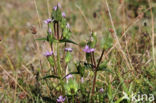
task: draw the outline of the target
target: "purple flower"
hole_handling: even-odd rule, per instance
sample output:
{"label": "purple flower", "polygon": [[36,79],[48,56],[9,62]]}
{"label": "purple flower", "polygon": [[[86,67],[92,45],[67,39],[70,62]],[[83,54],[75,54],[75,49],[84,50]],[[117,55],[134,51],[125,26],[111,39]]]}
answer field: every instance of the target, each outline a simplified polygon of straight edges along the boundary
{"label": "purple flower", "polygon": [[48,31],[51,35],[52,32],[51,28],[50,27]]}
{"label": "purple flower", "polygon": [[49,52],[47,51],[44,55],[47,57],[52,55],[53,53],[53,51]]}
{"label": "purple flower", "polygon": [[65,48],[65,51],[72,52],[72,48]]}
{"label": "purple flower", "polygon": [[60,8],[61,8],[61,4],[59,3],[56,5]]}
{"label": "purple flower", "polygon": [[57,102],[60,102],[61,103],[65,101],[65,96],[63,99],[63,96],[59,96],[59,99],[58,97]]}
{"label": "purple flower", "polygon": [[62,16],[65,17],[66,17],[66,16],[65,12],[62,12]]}
{"label": "purple flower", "polygon": [[66,75],[66,78],[67,80],[73,77],[70,73],[67,77]]}
{"label": "purple flower", "polygon": [[49,19],[45,20],[44,21],[45,24],[47,24],[51,22],[52,21],[49,17]]}
{"label": "purple flower", "polygon": [[53,8],[54,12],[55,11],[59,8],[57,7],[61,8],[61,4],[59,2],[56,7],[55,5]]}
{"label": "purple flower", "polygon": [[102,93],[104,92],[104,89],[102,88],[98,91]]}
{"label": "purple flower", "polygon": [[87,44],[83,50],[84,52],[89,53],[94,52],[96,50],[94,48],[90,48]]}
{"label": "purple flower", "polygon": [[70,28],[70,24],[68,23],[67,22],[66,28],[70,29],[68,28]]}
{"label": "purple flower", "polygon": [[82,77],[81,79],[81,83],[84,83],[84,78]]}
{"label": "purple flower", "polygon": [[53,9],[55,12],[57,10],[57,6],[54,6]]}

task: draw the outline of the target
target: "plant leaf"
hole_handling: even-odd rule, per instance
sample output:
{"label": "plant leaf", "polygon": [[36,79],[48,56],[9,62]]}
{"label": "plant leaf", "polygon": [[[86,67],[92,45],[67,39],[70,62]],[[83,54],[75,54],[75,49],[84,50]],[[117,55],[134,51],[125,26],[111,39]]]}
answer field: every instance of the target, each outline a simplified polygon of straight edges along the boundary
{"label": "plant leaf", "polygon": [[91,64],[84,62],[85,69],[89,69],[94,70],[92,69],[96,67],[95,66]]}
{"label": "plant leaf", "polygon": [[112,100],[113,94],[112,88],[110,83],[109,82],[108,89],[108,94],[107,94],[110,101]]}
{"label": "plant leaf", "polygon": [[65,42],[74,44],[79,45],[77,43],[71,40],[67,39],[61,39],[63,40],[58,40],[63,43]]}
{"label": "plant leaf", "polygon": [[105,71],[107,69],[107,65],[105,63],[101,63],[103,64],[100,64],[99,69],[98,67],[97,71]]}
{"label": "plant leaf", "polygon": [[43,79],[52,78],[56,79],[60,79],[60,77],[55,75],[48,75],[42,78]]}
{"label": "plant leaf", "polygon": [[42,38],[38,38],[35,40],[46,40],[48,39],[44,37]]}
{"label": "plant leaf", "polygon": [[66,56],[65,57],[65,62],[68,63],[72,58],[71,54],[69,53],[71,52],[67,52]]}
{"label": "plant leaf", "polygon": [[68,74],[63,77],[62,79],[65,79],[68,75],[73,74],[80,74],[77,72],[72,72]]}

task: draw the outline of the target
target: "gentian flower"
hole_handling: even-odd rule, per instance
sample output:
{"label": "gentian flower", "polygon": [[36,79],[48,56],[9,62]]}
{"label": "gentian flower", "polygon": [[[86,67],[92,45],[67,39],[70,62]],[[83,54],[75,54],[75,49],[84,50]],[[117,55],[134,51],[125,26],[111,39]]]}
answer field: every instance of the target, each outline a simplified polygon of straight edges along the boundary
{"label": "gentian flower", "polygon": [[98,91],[102,93],[104,92],[104,89],[102,88]]}
{"label": "gentian flower", "polygon": [[62,12],[62,17],[64,17],[65,19],[66,15],[65,12]]}
{"label": "gentian flower", "polygon": [[49,19],[45,20],[44,21],[45,24],[47,24],[51,22],[52,21],[49,17]]}
{"label": "gentian flower", "polygon": [[81,79],[81,83],[84,83],[84,78],[82,77]]}
{"label": "gentian flower", "polygon": [[55,5],[53,8],[53,9],[55,12],[58,8],[57,7],[61,8],[61,4],[59,2],[56,7]]}
{"label": "gentian flower", "polygon": [[59,8],[61,8],[61,4],[59,3],[57,4]]}
{"label": "gentian flower", "polygon": [[57,6],[54,6],[53,9],[55,12],[57,10]]}
{"label": "gentian flower", "polygon": [[50,27],[48,31],[51,35],[52,32],[51,28]]}
{"label": "gentian flower", "polygon": [[96,50],[94,48],[90,48],[87,44],[83,50],[84,52],[89,53],[94,52]]}
{"label": "gentian flower", "polygon": [[65,48],[65,51],[72,52],[72,48]]}
{"label": "gentian flower", "polygon": [[66,78],[67,80],[73,77],[70,73],[67,77],[66,75]]}
{"label": "gentian flower", "polygon": [[70,27],[70,24],[68,22],[66,26],[69,30]]}
{"label": "gentian flower", "polygon": [[58,97],[57,102],[61,103],[65,101],[65,97],[64,99],[63,96],[59,96],[59,99]]}
{"label": "gentian flower", "polygon": [[49,52],[47,51],[44,55],[47,57],[52,55],[53,53],[53,51]]}

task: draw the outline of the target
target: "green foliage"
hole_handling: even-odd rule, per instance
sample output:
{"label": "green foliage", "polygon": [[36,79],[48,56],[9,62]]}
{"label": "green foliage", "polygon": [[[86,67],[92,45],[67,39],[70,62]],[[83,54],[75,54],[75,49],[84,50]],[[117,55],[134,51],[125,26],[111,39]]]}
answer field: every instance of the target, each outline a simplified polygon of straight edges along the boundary
{"label": "green foliage", "polygon": [[111,38],[110,34],[108,34],[104,36],[101,41],[101,47],[105,49],[106,50],[112,47],[113,43],[113,39]]}
{"label": "green foliage", "polygon": [[101,63],[97,71],[105,71],[107,68],[107,64],[108,63],[104,62],[102,63]]}
{"label": "green foliage", "polygon": [[71,40],[67,39],[60,39],[62,40],[58,40],[62,43],[70,43],[78,45],[77,43]]}
{"label": "green foliage", "polygon": [[113,97],[113,93],[112,88],[110,83],[108,86],[108,95],[107,93],[109,100],[110,102],[113,98],[111,97]]}
{"label": "green foliage", "polygon": [[54,60],[52,56],[48,56],[47,58],[49,62],[52,67],[54,66]]}
{"label": "green foliage", "polygon": [[97,35],[94,31],[91,35],[91,39],[90,40],[87,44],[88,44],[90,48],[95,48],[97,41],[97,36],[95,35]]}
{"label": "green foliage", "polygon": [[56,21],[61,21],[62,19],[61,11],[58,6],[57,7],[56,11],[53,11],[52,14],[52,18]]}
{"label": "green foliage", "polygon": [[62,29],[66,28],[67,22],[68,21],[64,18],[63,17],[61,21],[60,24],[61,22],[61,27]]}
{"label": "green foliage", "polygon": [[48,75],[42,78],[45,79],[52,78],[56,79],[60,79],[60,77],[55,75]]}
{"label": "green foliage", "polygon": [[77,92],[79,88],[77,82],[75,80],[69,79],[69,80],[64,86],[65,90],[67,95],[75,95]]}
{"label": "green foliage", "polygon": [[65,58],[65,62],[68,63],[69,63],[72,58],[72,56],[70,52],[67,52]]}
{"label": "green foliage", "polygon": [[42,37],[44,38],[39,38],[35,40],[41,40],[46,41],[48,39],[46,38]]}
{"label": "green foliage", "polygon": [[91,53],[86,53],[86,59],[89,64],[91,61]]}
{"label": "green foliage", "polygon": [[76,65],[77,70],[81,77],[83,77],[83,76],[85,72],[85,67],[83,66],[79,63],[77,64]]}

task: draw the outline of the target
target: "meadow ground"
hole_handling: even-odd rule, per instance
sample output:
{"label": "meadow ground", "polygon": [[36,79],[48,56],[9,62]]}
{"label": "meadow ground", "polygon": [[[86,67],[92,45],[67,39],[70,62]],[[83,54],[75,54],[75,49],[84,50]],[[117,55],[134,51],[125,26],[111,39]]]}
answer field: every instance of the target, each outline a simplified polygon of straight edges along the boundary
{"label": "meadow ground", "polygon": [[[38,78],[44,77],[49,71],[50,66],[46,58],[43,54],[50,48],[48,43],[44,41],[38,41],[35,39],[47,36],[47,26],[43,21],[50,17],[51,17],[52,8],[59,2],[62,9],[66,14],[67,21],[69,22],[72,34],[71,39],[80,45],[78,46],[70,44],[68,45],[73,48],[72,55],[72,60],[69,64],[69,72],[77,70],[73,64],[77,61],[86,61],[84,52],[83,51],[84,46],[90,37],[91,31],[96,32],[97,39],[97,43],[95,47],[95,58],[97,62],[101,54],[103,45],[107,44],[109,45],[110,41],[105,39],[108,34],[112,39],[112,44],[110,48],[106,49],[103,56],[102,61],[105,65],[107,69],[97,73],[95,89],[97,93],[100,88],[103,88],[103,102],[108,103],[120,102],[123,103],[128,103],[133,102],[125,99],[121,100],[123,96],[123,92],[127,94],[130,97],[132,93],[136,93],[137,95],[147,94],[149,98],[152,93],[156,102],[156,41],[155,43],[156,38],[155,34],[156,28],[156,0],[58,0],[1,0],[0,3],[0,102],[5,103],[36,102],[48,102],[48,99],[52,99],[56,100],[59,96],[59,92],[50,90],[48,85],[56,85],[58,81],[52,78],[45,81],[38,81]],[[89,91],[92,87],[92,82],[95,74],[90,70],[86,70],[84,81],[86,81],[85,87]],[[97,96],[94,102],[97,103],[101,100]],[[35,93],[44,95],[46,98],[41,98]],[[79,99],[85,103],[84,99],[81,95]],[[143,99],[145,101],[150,103],[150,100]],[[79,82],[79,77],[75,76],[75,77]],[[55,98],[53,98],[52,94],[55,94]],[[56,84],[50,82],[54,82],[55,80]],[[78,100],[74,102],[78,102]]]}

